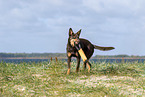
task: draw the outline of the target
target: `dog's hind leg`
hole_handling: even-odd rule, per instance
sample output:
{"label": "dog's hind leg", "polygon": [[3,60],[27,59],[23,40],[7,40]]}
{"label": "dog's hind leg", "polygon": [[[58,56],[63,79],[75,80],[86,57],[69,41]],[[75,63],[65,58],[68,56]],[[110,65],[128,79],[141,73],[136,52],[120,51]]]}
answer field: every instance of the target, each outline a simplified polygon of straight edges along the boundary
{"label": "dog's hind leg", "polygon": [[84,62],[84,71],[86,68],[86,64],[88,67],[88,71],[89,73],[91,68],[91,64],[88,60],[87,62]]}
{"label": "dog's hind leg", "polygon": [[86,63],[85,61],[83,67],[85,71],[86,69]]}
{"label": "dog's hind leg", "polygon": [[80,71],[79,70],[80,64],[80,57],[77,57],[77,63],[76,72]]}
{"label": "dog's hind leg", "polygon": [[88,72],[90,72],[91,66],[90,62],[89,61],[86,63],[88,67]]}

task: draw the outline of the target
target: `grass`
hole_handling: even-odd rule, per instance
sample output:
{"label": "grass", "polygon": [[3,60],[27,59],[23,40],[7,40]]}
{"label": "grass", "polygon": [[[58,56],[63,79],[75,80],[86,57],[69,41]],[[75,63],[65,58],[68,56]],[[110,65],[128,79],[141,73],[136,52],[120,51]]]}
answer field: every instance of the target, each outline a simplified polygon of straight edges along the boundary
{"label": "grass", "polygon": [[29,97],[44,97],[48,96],[57,97],[57,96],[62,97],[95,97],[119,97],[141,96],[139,97],[145,96],[145,64],[143,63],[134,62],[118,63],[111,63],[101,62],[93,63],[92,61],[92,68],[90,73],[87,72],[87,70],[83,71],[83,64],[81,64],[80,72],[76,73],[75,70],[76,66],[76,62],[72,62],[71,67],[71,73],[70,75],[66,75],[67,67],[67,63],[62,61],[58,61],[57,63],[53,61],[51,62],[29,63],[19,63],[21,64],[7,63],[1,62],[0,65],[0,97],[18,97],[22,96]]}

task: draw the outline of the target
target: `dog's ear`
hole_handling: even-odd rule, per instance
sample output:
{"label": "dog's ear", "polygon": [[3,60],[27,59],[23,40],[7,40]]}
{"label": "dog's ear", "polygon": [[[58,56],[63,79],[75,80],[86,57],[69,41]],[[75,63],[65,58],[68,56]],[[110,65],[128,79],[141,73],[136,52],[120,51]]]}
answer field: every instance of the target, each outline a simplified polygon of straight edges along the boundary
{"label": "dog's ear", "polygon": [[69,36],[72,36],[74,34],[72,28],[70,28],[69,31]]}
{"label": "dog's ear", "polygon": [[77,33],[78,36],[80,36],[81,30],[81,28]]}

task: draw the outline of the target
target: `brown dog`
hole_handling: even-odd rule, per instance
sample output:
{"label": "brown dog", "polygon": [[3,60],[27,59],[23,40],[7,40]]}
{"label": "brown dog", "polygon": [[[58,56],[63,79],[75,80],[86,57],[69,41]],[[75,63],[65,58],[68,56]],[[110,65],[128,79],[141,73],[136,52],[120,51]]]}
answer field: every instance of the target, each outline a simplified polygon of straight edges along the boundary
{"label": "brown dog", "polygon": [[67,49],[68,65],[68,69],[67,74],[70,74],[70,67],[71,57],[76,57],[77,59],[77,63],[76,72],[80,71],[79,70],[80,65],[80,61],[81,57],[78,51],[80,49],[82,49],[85,54],[87,58],[87,61],[84,62],[84,69],[86,69],[86,63],[88,67],[88,72],[90,71],[91,65],[88,60],[89,60],[92,55],[93,55],[94,51],[94,49],[98,49],[104,51],[115,49],[114,47],[102,47],[94,45],[87,40],[85,39],[79,38],[81,31],[80,29],[75,35],[72,29],[71,27],[69,30],[69,36],[67,45]]}

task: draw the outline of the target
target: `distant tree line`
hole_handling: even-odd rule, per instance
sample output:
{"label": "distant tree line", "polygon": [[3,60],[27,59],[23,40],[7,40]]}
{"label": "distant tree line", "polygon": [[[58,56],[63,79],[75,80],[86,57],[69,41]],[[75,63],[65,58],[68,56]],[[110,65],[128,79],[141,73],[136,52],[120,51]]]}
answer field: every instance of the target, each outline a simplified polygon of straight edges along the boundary
{"label": "distant tree line", "polygon": [[117,57],[115,58],[120,57],[118,58],[123,57],[125,58],[128,57],[126,58],[131,57],[145,57],[145,56],[137,56],[131,55],[131,56],[123,54],[121,55],[97,55],[93,57],[96,58],[104,58]]}
{"label": "distant tree line", "polygon": [[0,53],[0,58],[14,57],[66,57],[66,54],[64,53]]}

